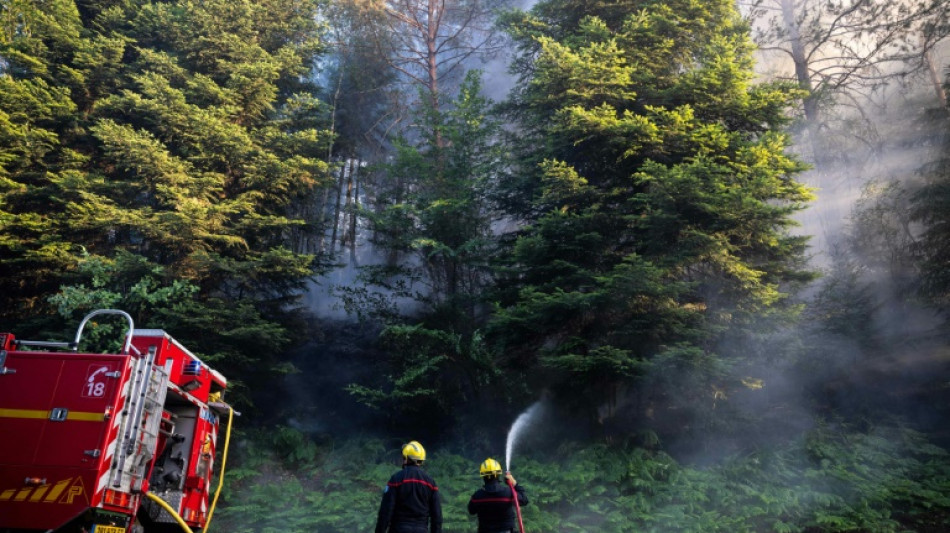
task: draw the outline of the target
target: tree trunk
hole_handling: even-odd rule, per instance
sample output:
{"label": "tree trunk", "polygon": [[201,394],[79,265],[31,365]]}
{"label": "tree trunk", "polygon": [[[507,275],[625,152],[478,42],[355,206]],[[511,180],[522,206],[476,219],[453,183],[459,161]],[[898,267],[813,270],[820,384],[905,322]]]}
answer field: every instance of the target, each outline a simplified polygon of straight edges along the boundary
{"label": "tree trunk", "polygon": [[329,193],[333,186],[326,186],[323,191],[323,195],[320,201],[317,215],[319,218],[319,226],[317,230],[319,236],[316,247],[318,255],[322,256],[326,251],[326,233],[328,229],[326,226],[328,225]]}
{"label": "tree trunk", "polygon": [[948,104],[946,92],[935,63],[934,58],[933,50],[927,50],[924,55],[924,59],[936,94],[940,102],[942,109],[946,109]]}
{"label": "tree trunk", "polygon": [[821,158],[820,143],[818,139],[820,124],[820,114],[818,106],[818,98],[813,85],[809,69],[809,59],[797,22],[795,0],[781,0],[781,6],[784,24],[788,33],[788,39],[790,43],[796,78],[800,87],[806,91],[806,95],[803,99],[803,109],[805,117],[805,127],[808,134],[808,142],[812,152],[812,161],[818,166]]}
{"label": "tree trunk", "polygon": [[815,124],[819,120],[816,97],[809,72],[809,65],[803,41],[797,24],[794,0],[781,0],[783,19],[788,35],[788,39],[791,45],[792,57],[795,68],[796,78],[801,88],[805,89],[808,93],[803,103],[806,119],[809,124]]}
{"label": "tree trunk", "polygon": [[341,203],[341,199],[343,192],[343,184],[346,174],[346,162],[341,167],[340,174],[336,189],[337,189],[337,196],[333,219],[333,225],[329,251],[331,255],[335,253],[338,230],[340,226]]}
{"label": "tree trunk", "polygon": [[343,215],[340,226],[342,235],[340,240],[341,250],[347,245],[351,237],[349,233],[348,217],[354,216],[352,207],[353,187],[353,159],[349,159],[348,164],[349,168],[346,177],[346,197],[343,210]]}
{"label": "tree trunk", "polygon": [[350,220],[350,238],[351,250],[350,254],[351,264],[356,265],[357,263],[356,255],[358,211],[360,206],[359,201],[359,182],[357,173],[359,172],[360,164],[360,160],[355,160],[351,174],[351,181],[354,185],[353,207]]}

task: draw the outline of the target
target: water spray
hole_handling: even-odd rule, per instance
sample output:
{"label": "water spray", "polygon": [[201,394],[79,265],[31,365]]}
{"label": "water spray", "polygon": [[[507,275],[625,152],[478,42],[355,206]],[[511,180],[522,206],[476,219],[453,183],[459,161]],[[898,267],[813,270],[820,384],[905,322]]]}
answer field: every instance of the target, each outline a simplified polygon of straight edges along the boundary
{"label": "water spray", "polygon": [[520,437],[523,430],[528,426],[530,421],[540,409],[541,403],[540,401],[534,404],[521,414],[517,418],[509,431],[506,442],[505,463],[506,472],[510,469],[512,453],[515,445]]}
{"label": "water spray", "polygon": [[514,484],[509,476],[510,472],[511,457],[516,443],[524,430],[540,409],[541,403],[540,401],[534,404],[521,414],[519,415],[510,429],[507,437],[505,457],[506,479],[511,490],[513,500],[519,525],[519,532],[524,533],[524,528],[521,510],[517,492]]}

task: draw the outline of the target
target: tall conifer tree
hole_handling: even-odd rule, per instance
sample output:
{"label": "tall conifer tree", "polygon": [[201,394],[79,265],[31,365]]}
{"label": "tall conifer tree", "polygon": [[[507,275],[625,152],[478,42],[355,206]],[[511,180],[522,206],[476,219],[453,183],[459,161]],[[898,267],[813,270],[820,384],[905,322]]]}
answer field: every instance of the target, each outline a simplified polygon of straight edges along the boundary
{"label": "tall conifer tree", "polygon": [[[142,323],[163,327],[183,337],[194,336],[196,351],[253,360],[288,341],[285,312],[313,266],[313,257],[291,251],[285,244],[291,230],[307,224],[288,216],[292,203],[305,201],[326,183],[328,134],[321,129],[323,107],[310,80],[322,33],[316,16],[321,0],[83,1],[54,0],[42,11],[32,2],[10,2],[0,6],[3,27],[0,114],[0,246],[3,311],[13,321],[50,312],[47,298],[60,284],[72,285],[54,301],[65,314],[106,303],[127,307]],[[160,291],[183,283],[192,287],[189,299]]]}
{"label": "tall conifer tree", "polygon": [[724,363],[715,350],[718,334],[782,303],[784,284],[810,277],[801,264],[805,239],[788,235],[792,215],[810,200],[810,192],[793,178],[803,166],[784,152],[788,141],[780,132],[793,91],[786,86],[754,84],[748,30],[730,1],[681,0],[602,3],[546,0],[527,13],[512,13],[507,22],[521,52],[515,64],[523,81],[510,106],[521,127],[521,165],[506,184],[510,209],[528,224],[511,246],[510,270],[494,329],[513,366],[531,372],[541,369],[567,374],[571,395],[589,408],[601,404],[609,418],[624,385],[635,385],[642,408],[630,416],[642,420],[672,396],[680,405],[692,397],[713,405]]}
{"label": "tall conifer tree", "polygon": [[73,1],[56,0],[44,6],[28,1],[7,2],[0,6],[0,293],[2,300],[0,318],[10,320],[41,305],[43,295],[56,289],[58,275],[73,264],[77,248],[62,236],[65,224],[64,213],[72,198],[61,193],[62,184],[82,179],[86,156],[73,143],[79,135],[77,119],[80,112],[75,95],[84,93],[86,68],[79,59],[94,60],[97,51],[107,53],[82,35],[82,22]]}
{"label": "tall conifer tree", "polygon": [[[457,420],[466,403],[479,396],[495,372],[479,330],[486,313],[481,296],[491,280],[488,262],[494,246],[491,229],[493,211],[487,193],[500,168],[504,154],[496,142],[500,125],[489,112],[489,102],[480,95],[479,72],[470,71],[450,109],[424,114],[424,132],[440,131],[441,144],[431,133],[418,149],[402,141],[386,170],[389,176],[406,186],[399,194],[380,199],[378,211],[371,220],[378,243],[408,258],[399,264],[365,267],[363,277],[371,288],[358,287],[345,291],[353,308],[373,311],[385,326],[380,337],[387,355],[376,383],[354,385],[349,388],[360,401],[398,415],[425,413],[424,421],[439,416]],[[392,291],[376,292],[379,284]]]}

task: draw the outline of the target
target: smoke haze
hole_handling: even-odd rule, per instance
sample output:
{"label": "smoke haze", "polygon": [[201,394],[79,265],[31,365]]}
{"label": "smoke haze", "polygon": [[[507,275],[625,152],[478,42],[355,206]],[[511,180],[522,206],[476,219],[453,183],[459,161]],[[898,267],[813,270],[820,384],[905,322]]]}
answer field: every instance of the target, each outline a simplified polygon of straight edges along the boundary
{"label": "smoke haze", "polygon": [[[815,189],[817,200],[798,216],[796,234],[810,236],[810,265],[823,276],[798,296],[807,309],[802,324],[766,324],[746,337],[730,336],[717,350],[735,357],[730,380],[737,385],[723,389],[720,401],[704,396],[704,404],[691,413],[675,412],[686,438],[679,442],[661,442],[687,460],[704,465],[749,446],[777,442],[813,428],[818,419],[834,409],[901,406],[917,420],[932,427],[946,415],[938,408],[918,409],[917,399],[935,386],[934,379],[947,375],[946,357],[935,338],[942,321],[933,311],[909,297],[906,284],[916,274],[901,257],[907,250],[868,247],[868,234],[882,236],[883,230],[868,230],[870,222],[901,225],[894,217],[907,214],[898,203],[887,208],[889,185],[895,183],[911,192],[918,184],[920,167],[940,155],[938,134],[946,125],[920,122],[927,109],[939,106],[923,79],[913,84],[892,85],[864,115],[849,116],[842,111],[829,122],[819,143],[800,135],[794,148],[813,168],[796,178]],[[334,343],[373,333],[347,325],[356,318],[344,310],[338,289],[357,286],[358,266],[381,262],[362,229],[354,255],[340,254],[344,264],[315,282],[305,302],[329,332],[301,351],[296,364],[302,372],[287,379],[294,399],[303,407],[298,413],[314,412],[312,417],[295,416],[301,427],[329,427],[319,419],[326,403],[337,414],[345,411],[348,420],[378,420],[341,390],[379,371],[377,357],[366,352],[371,343],[357,342],[339,350]],[[507,71],[508,56],[503,54],[476,66],[484,70],[484,93],[494,100],[503,100],[514,83]],[[703,418],[709,409],[732,410],[737,424],[746,424],[750,431],[742,441],[724,437],[736,429],[704,425]],[[612,407],[615,425],[639,417],[646,407],[637,402],[637,391],[628,390]],[[863,314],[864,331],[839,331],[825,321],[837,313]],[[547,411],[560,421],[578,414],[553,403]],[[805,401],[817,391],[828,403],[816,406]],[[786,67],[772,61],[760,67],[774,73]],[[589,427],[586,420],[567,423],[573,430]],[[941,64],[947,64],[945,51],[936,55]],[[538,442],[539,447],[556,447],[552,442]],[[886,251],[895,256],[886,261],[880,255]],[[878,244],[898,246],[895,241],[886,241]],[[552,427],[552,435],[565,436]],[[547,434],[542,424],[537,434]]]}

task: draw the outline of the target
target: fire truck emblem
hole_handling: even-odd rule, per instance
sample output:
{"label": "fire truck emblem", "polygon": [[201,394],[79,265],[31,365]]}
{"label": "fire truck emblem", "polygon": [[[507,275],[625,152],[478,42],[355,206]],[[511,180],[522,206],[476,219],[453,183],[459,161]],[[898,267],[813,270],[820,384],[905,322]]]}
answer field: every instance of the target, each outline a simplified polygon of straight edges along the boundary
{"label": "fire truck emblem", "polygon": [[55,503],[71,505],[78,503],[90,504],[81,477],[65,479],[54,484],[44,484],[37,487],[30,487],[18,489],[7,489],[0,492],[0,502],[5,501],[39,503]]}
{"label": "fire truck emblem", "polygon": [[107,374],[110,370],[109,366],[95,365],[91,365],[87,372],[87,376],[83,383],[82,397],[91,398],[100,398],[106,395],[107,383],[106,379]]}

